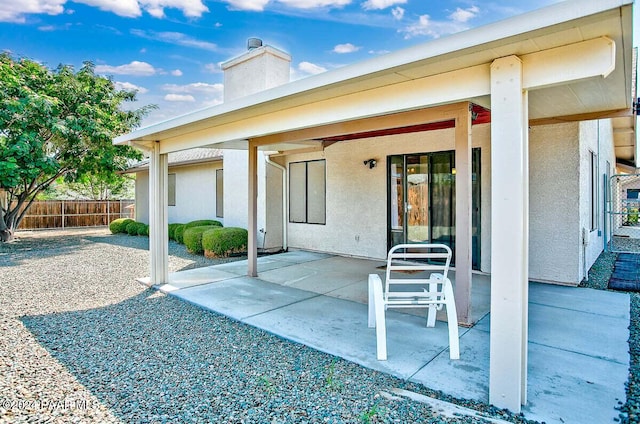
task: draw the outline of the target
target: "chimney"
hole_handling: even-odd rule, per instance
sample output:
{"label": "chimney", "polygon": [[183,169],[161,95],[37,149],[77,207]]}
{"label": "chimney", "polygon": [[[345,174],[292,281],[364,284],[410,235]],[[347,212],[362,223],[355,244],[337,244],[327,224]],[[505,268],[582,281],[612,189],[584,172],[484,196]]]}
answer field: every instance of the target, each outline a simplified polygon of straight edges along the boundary
{"label": "chimney", "polygon": [[287,53],[268,45],[264,45],[260,38],[249,38],[247,42],[247,51],[239,56],[221,64],[224,75],[224,101],[226,102],[290,82],[290,70],[291,56]]}

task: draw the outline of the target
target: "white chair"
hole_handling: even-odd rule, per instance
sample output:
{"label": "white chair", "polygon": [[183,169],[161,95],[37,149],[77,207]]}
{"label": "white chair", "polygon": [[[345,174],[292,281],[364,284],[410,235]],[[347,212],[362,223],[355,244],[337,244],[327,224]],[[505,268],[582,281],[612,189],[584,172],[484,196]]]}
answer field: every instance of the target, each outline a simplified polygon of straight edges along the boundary
{"label": "white chair", "polygon": [[450,359],[459,359],[458,321],[452,285],[447,275],[451,259],[451,249],[443,244],[401,244],[395,246],[389,251],[387,259],[385,288],[383,292],[381,278],[376,274],[369,274],[369,285],[368,328],[376,327],[377,347],[377,360],[387,360],[385,314],[386,308],[428,308],[427,327],[435,327],[437,310],[445,306],[448,324]]}

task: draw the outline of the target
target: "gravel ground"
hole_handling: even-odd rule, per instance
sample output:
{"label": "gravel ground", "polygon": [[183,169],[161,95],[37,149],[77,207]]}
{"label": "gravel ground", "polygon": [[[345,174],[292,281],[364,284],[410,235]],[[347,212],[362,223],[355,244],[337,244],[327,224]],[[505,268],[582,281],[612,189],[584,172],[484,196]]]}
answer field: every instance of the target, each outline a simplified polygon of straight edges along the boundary
{"label": "gravel ground", "polygon": [[[146,275],[148,268],[148,238],[109,234],[104,230],[69,231],[63,232],[18,232],[19,241],[0,245],[1,290],[0,305],[0,422],[102,422],[171,423],[178,422],[282,423],[333,423],[380,422],[477,423],[486,421],[477,418],[440,416],[423,403],[383,395],[393,388],[401,388],[475,408],[491,416],[516,423],[530,422],[490,406],[450,398],[442,394],[285,340],[146,288],[136,282],[134,278]],[[170,246],[170,269],[174,271],[213,264],[214,260],[188,254],[183,247],[172,242]]]}
{"label": "gravel ground", "polygon": [[[392,400],[380,395],[396,386],[475,408],[488,414],[512,422],[528,422],[522,418],[473,402],[451,399],[446,396],[287,341],[147,289],[133,281],[148,272],[147,238],[109,235],[104,229],[60,232],[23,232],[16,243],[0,244],[0,265],[4,277],[0,283],[0,422],[410,422],[482,422],[476,418],[442,418],[425,405],[407,400]],[[632,294],[630,336],[631,367],[627,387],[627,402],[621,406],[620,422],[628,423],[640,422],[640,295]],[[172,271],[210,265],[218,262],[186,253],[183,246],[170,243],[170,267]],[[605,289],[616,255],[604,252],[590,271],[585,287]]]}

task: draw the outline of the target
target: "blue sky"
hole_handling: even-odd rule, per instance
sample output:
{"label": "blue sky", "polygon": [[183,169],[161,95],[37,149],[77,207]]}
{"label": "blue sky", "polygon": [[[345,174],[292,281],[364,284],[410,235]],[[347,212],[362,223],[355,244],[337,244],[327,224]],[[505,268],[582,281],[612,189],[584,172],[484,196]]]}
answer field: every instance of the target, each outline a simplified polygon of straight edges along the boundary
{"label": "blue sky", "polygon": [[222,102],[223,78],[219,64],[245,51],[247,38],[255,37],[292,55],[292,80],[301,78],[467,29],[492,22],[557,2],[553,0],[505,1],[431,0],[74,0],[3,0],[0,4],[0,48],[54,67],[61,63],[80,67],[85,60],[95,63],[97,72],[112,77],[119,87],[137,89],[139,104],[156,104],[160,107],[144,120],[145,125]]}

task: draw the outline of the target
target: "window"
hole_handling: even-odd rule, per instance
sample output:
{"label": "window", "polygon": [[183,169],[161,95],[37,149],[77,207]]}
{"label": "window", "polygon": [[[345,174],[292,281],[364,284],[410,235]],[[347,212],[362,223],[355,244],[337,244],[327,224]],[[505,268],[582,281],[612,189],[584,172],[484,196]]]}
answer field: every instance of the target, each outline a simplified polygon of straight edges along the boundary
{"label": "window", "polygon": [[314,161],[297,162],[289,164],[289,196],[290,200],[289,221],[295,223],[326,224],[326,173],[325,160],[316,160]]}
{"label": "window", "polygon": [[168,174],[168,206],[175,206],[176,204],[176,174]]}
{"label": "window", "polygon": [[223,191],[223,169],[217,169],[216,172],[216,217],[223,218],[223,198],[224,200]]}
{"label": "window", "polygon": [[598,164],[598,158],[596,154],[592,151],[590,151],[590,194],[589,203],[591,215],[590,218],[590,227],[591,231],[597,230],[598,224]]}

